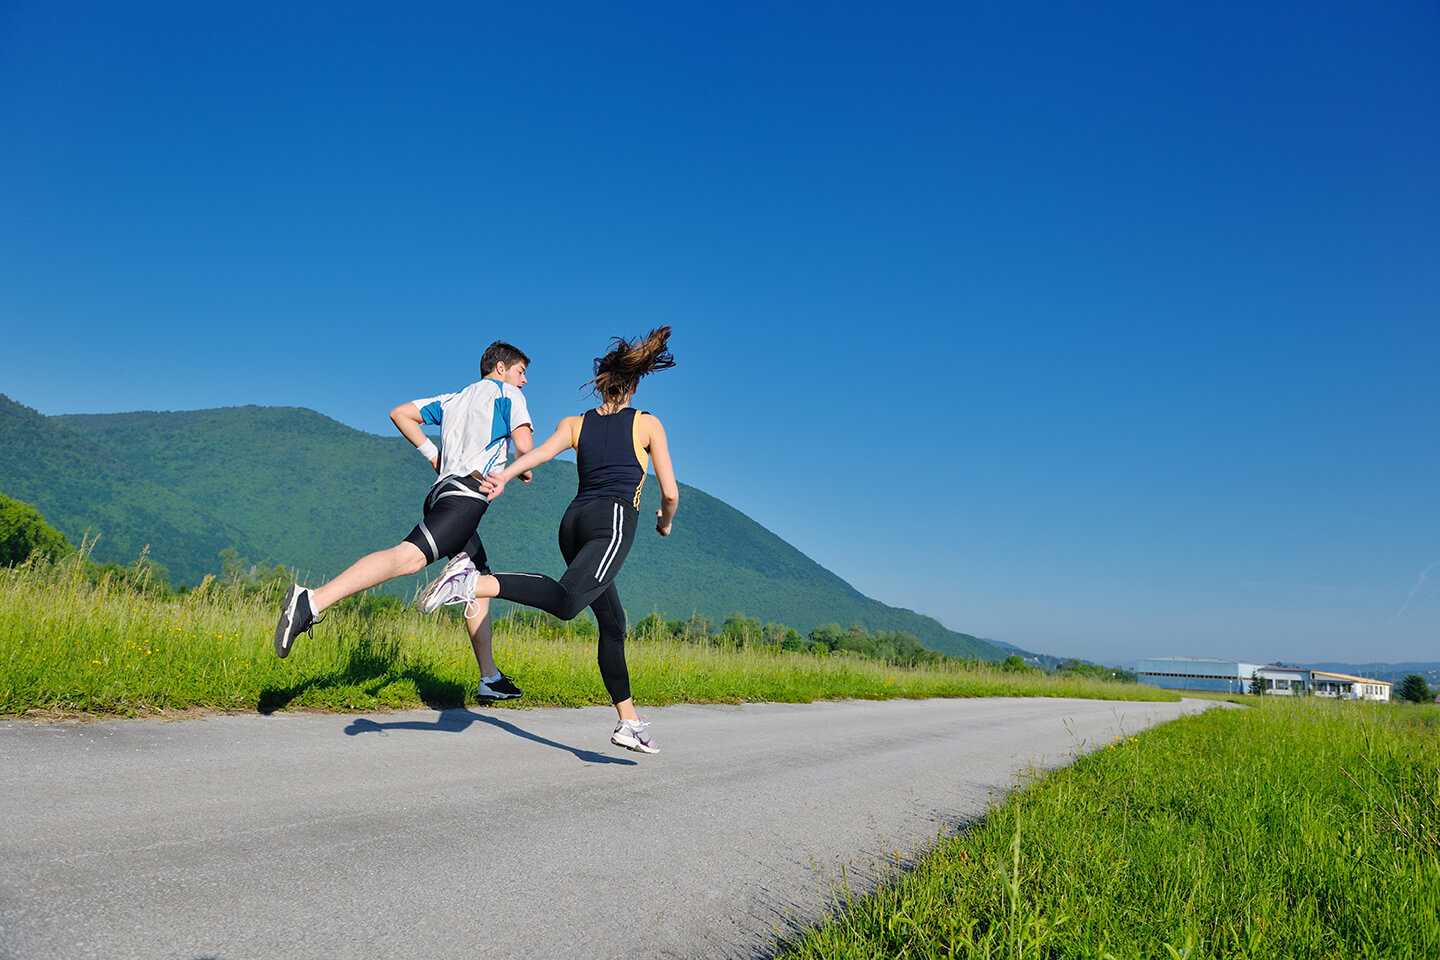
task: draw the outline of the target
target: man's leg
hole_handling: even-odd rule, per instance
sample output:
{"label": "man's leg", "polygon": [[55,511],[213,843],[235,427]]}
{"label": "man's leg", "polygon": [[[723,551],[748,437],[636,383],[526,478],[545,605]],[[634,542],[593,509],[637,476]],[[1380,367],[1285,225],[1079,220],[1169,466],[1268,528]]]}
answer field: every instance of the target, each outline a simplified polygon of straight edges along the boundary
{"label": "man's leg", "polygon": [[286,658],[299,636],[314,626],[322,611],[344,598],[399,576],[417,573],[426,566],[426,558],[423,552],[412,543],[402,542],[395,547],[373,553],[361,558],[330,582],[312,591],[293,583],[282,600],[281,612],[274,635],[274,646],[278,656]]}
{"label": "man's leg", "polygon": [[[492,645],[492,621],[490,615],[490,602],[488,598],[471,600],[464,608],[466,628],[482,679],[502,674],[493,660]],[[489,572],[487,553],[476,528],[465,545],[464,552],[474,567],[479,571]]]}
{"label": "man's leg", "polygon": [[397,546],[362,557],[334,579],[311,592],[310,601],[315,613],[318,614],[340,600],[400,576],[416,574],[423,570],[427,564],[426,558],[420,549],[410,542],[401,542]]}
{"label": "man's leg", "polygon": [[[280,657],[285,658],[300,635],[313,627],[322,612],[340,600],[400,576],[419,573],[431,562],[449,552],[445,543],[437,543],[437,532],[443,541],[458,526],[461,531],[473,532],[489,504],[478,492],[478,483],[459,478],[450,478],[433,488],[426,498],[424,517],[405,539],[394,547],[366,555],[329,582],[312,591],[293,583],[282,601],[282,609],[275,633],[275,650]],[[430,523],[436,524],[436,532],[431,532]]]}
{"label": "man's leg", "polygon": [[465,624],[482,678],[494,676],[501,673],[494,662],[492,646],[492,624],[490,614],[490,599],[473,600],[474,606],[467,607],[467,612],[475,612],[476,616],[466,618]]}
{"label": "man's leg", "polygon": [[508,677],[504,675],[494,661],[492,651],[492,625],[488,598],[468,603],[466,611],[477,615],[466,617],[466,625],[481,674],[476,690],[476,697],[479,702],[485,703],[523,698],[523,691]]}

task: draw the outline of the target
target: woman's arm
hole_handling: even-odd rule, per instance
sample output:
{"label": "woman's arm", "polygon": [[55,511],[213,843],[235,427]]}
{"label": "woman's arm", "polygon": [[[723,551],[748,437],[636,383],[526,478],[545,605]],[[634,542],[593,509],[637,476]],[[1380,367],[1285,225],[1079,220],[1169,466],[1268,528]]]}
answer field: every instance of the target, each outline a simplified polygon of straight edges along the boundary
{"label": "woman's arm", "polygon": [[649,414],[641,414],[646,418],[641,425],[647,431],[646,442],[661,492],[661,506],[656,515],[656,530],[662,537],[670,535],[672,522],[678,506],[678,490],[668,449],[668,442],[663,426],[659,419]]}
{"label": "woman's arm", "polygon": [[482,479],[481,490],[492,500],[500,496],[506,483],[510,480],[552,459],[560,453],[572,447],[572,421],[578,418],[568,417],[562,420],[553,434],[544,443],[518,458],[502,471],[491,473]]}

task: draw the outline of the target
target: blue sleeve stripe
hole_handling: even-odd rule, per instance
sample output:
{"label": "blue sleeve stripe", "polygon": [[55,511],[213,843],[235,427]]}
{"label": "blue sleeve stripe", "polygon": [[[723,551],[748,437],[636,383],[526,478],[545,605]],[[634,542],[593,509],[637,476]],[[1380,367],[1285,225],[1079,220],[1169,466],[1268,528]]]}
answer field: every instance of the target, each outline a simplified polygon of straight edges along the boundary
{"label": "blue sleeve stripe", "polygon": [[422,422],[427,424],[440,425],[443,414],[441,402],[437,400],[429,403],[421,408]]}
{"label": "blue sleeve stripe", "polygon": [[495,399],[491,422],[492,428],[490,443],[492,444],[499,440],[507,438],[511,432],[510,418],[511,414],[511,400],[507,396]]}

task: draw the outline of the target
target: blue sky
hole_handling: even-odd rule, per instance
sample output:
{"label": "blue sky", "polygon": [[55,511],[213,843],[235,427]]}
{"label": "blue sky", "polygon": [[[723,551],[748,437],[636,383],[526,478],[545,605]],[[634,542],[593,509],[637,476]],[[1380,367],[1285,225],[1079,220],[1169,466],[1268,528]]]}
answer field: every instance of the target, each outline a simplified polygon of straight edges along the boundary
{"label": "blue sky", "polygon": [[677,367],[644,383],[639,402],[666,421],[680,479],[735,505],[868,594],[978,635],[1109,663],[1162,655],[1369,662],[1440,658],[1440,459],[1434,437],[1440,403],[1440,9],[1431,3],[788,4],[103,3],[11,0],[0,6],[0,392],[47,414],[295,404],[379,434],[394,403],[469,383],[489,340],[509,338],[532,354],[530,407],[545,427],[584,404],[580,386],[609,337],[673,323]]}

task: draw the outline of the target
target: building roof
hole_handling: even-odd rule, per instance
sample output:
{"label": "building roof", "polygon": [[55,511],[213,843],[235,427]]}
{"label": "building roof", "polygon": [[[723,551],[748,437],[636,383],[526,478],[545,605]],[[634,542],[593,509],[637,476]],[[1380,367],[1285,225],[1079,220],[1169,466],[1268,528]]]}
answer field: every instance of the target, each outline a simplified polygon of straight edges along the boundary
{"label": "building roof", "polygon": [[1390,682],[1381,680],[1324,671],[1310,671],[1313,677],[1320,677],[1372,684],[1378,684],[1386,686],[1393,686]]}
{"label": "building roof", "polygon": [[1140,659],[1151,661],[1182,662],[1194,662],[1234,664],[1247,661],[1237,661],[1232,659],[1208,657],[1147,657]]}

